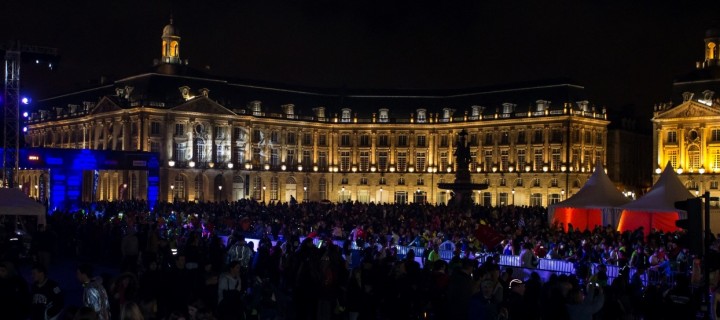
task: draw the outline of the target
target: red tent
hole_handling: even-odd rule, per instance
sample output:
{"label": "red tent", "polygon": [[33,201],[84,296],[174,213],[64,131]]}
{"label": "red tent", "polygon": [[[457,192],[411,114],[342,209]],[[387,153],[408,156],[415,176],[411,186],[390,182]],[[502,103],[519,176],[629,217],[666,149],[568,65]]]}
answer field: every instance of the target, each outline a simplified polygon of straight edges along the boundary
{"label": "red tent", "polygon": [[646,235],[653,229],[658,229],[664,231],[674,231],[678,229],[675,225],[675,220],[687,218],[687,213],[674,207],[674,202],[686,200],[694,197],[682,183],[678,178],[671,165],[668,163],[657,182],[653,186],[649,192],[639,199],[621,207],[622,213],[617,231],[633,231],[642,226]]}
{"label": "red tent", "polygon": [[595,168],[594,172],[580,190],[568,199],[549,206],[548,211],[548,218],[551,225],[560,224],[567,232],[568,224],[572,224],[573,228],[583,230],[587,229],[591,230],[597,226],[616,225],[620,214],[618,207],[630,201],[616,189],[614,185],[605,172],[601,165],[597,164]]}

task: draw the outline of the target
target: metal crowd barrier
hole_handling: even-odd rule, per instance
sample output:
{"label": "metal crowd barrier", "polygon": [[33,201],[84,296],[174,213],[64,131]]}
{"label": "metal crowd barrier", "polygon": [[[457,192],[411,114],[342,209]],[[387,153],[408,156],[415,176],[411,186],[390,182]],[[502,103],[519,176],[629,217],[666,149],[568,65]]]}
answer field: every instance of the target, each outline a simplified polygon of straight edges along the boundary
{"label": "metal crowd barrier", "polygon": [[[576,272],[575,264],[569,261],[553,259],[540,259],[537,268],[520,268],[520,259],[519,255],[506,255],[484,254],[476,260],[483,262],[488,258],[492,256],[499,256],[499,265],[509,267],[525,269],[530,272],[535,270],[559,274],[565,274],[570,275]],[[662,279],[661,274],[661,270],[648,269],[641,277],[644,285],[656,283],[662,280],[669,281],[673,281],[673,274],[671,273],[669,278]],[[424,255],[425,248],[414,246],[404,246],[394,245],[398,258],[404,258],[410,249],[414,250],[416,258],[421,260]],[[608,286],[614,279],[618,277],[621,267],[610,265],[606,265],[608,280]],[[441,259],[448,261],[452,259],[454,251],[450,250],[439,250],[439,255]],[[368,247],[370,245],[365,243],[362,248],[357,246],[357,242],[353,241],[350,247],[351,250],[358,252]],[[598,270],[599,263],[591,263],[589,271],[591,275],[595,274]],[[334,244],[342,248],[344,244],[344,240],[333,240]],[[632,277],[636,273],[636,268],[630,268],[630,272],[629,276]],[[257,245],[258,239],[247,238],[246,240],[253,242]],[[312,240],[316,246],[321,240],[316,238]],[[354,260],[360,260],[357,256]]]}

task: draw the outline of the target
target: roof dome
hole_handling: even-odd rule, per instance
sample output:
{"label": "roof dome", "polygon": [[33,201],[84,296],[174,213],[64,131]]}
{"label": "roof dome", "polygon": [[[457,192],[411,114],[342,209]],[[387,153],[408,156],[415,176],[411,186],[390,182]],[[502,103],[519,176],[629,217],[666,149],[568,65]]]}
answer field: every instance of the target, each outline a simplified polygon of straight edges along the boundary
{"label": "roof dome", "polygon": [[720,28],[711,28],[706,31],[705,36],[707,38],[711,38],[720,37]]}
{"label": "roof dome", "polygon": [[179,30],[173,25],[173,21],[174,20],[170,19],[170,23],[163,28],[163,37],[174,37],[179,36]]}

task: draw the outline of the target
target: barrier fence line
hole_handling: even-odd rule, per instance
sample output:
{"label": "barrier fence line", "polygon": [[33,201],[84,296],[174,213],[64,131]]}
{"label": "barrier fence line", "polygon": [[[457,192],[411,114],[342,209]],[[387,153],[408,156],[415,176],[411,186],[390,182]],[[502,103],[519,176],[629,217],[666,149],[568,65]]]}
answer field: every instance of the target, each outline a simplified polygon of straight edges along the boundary
{"label": "barrier fence line", "polygon": [[[568,261],[555,259],[548,259],[540,258],[537,268],[520,268],[520,259],[519,255],[500,255],[485,253],[478,256],[477,259],[480,263],[486,262],[487,258],[495,256],[499,257],[498,265],[509,267],[531,270],[545,271],[554,273],[571,275],[576,273],[576,264]],[[411,249],[414,250],[416,258],[423,258],[425,249],[424,247],[394,245],[398,258],[403,258]],[[656,283],[661,280],[661,270],[648,269],[641,277],[643,283],[646,287],[650,283]],[[610,285],[614,279],[618,277],[622,267],[611,265],[605,265],[608,278],[607,284]],[[451,261],[454,252],[450,250],[439,250],[439,255],[442,260]],[[358,247],[356,242],[353,240],[349,248],[357,253],[371,246],[367,243],[363,244],[363,247]],[[589,263],[589,277],[598,272],[599,263]],[[345,240],[333,240],[332,242],[337,246],[342,248],[344,244]],[[260,239],[246,238],[246,241],[254,242],[256,249]],[[637,272],[636,268],[629,268],[629,279]],[[673,281],[673,273],[669,273],[666,277],[665,281]],[[354,263],[359,263],[360,258],[356,257],[351,263],[351,267],[355,267]],[[313,244],[317,246],[321,239],[313,238]],[[272,241],[274,246],[277,241]],[[299,240],[304,241],[304,237]]]}

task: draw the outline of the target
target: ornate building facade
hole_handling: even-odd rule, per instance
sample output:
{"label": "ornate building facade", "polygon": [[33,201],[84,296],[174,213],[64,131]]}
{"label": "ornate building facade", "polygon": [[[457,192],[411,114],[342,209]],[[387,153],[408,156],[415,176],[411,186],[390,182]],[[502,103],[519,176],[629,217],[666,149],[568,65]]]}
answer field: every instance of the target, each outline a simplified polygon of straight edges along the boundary
{"label": "ornate building facade", "polygon": [[705,60],[696,64],[696,70],[677,79],[673,85],[673,101],[656,105],[652,121],[654,130],[653,153],[655,168],[655,181],[659,176],[660,170],[669,164],[679,173],[679,177],[690,191],[699,194],[709,191],[713,197],[719,195],[720,161],[720,97],[716,94],[720,89],[720,58],[718,54],[718,45],[720,41],[720,29],[711,29],[706,32],[704,42]]}
{"label": "ornate building facade", "polygon": [[[207,201],[251,198],[261,201],[304,201],[417,202],[446,203],[450,196],[436,184],[454,180],[454,139],[461,130],[467,130],[472,160],[470,166],[473,182],[489,184],[489,188],[476,193],[475,202],[487,205],[549,205],[573,194],[584,184],[596,163],[605,164],[608,122],[605,109],[595,108],[584,97],[584,88],[566,81],[553,81],[520,85],[444,91],[388,90],[337,94],[341,90],[299,88],[246,82],[207,75],[191,68],[179,56],[181,38],[172,23],[163,29],[161,58],[149,72],[118,80],[111,84],[43,100],[28,119],[25,141],[27,146],[113,150],[139,150],[159,153],[163,163],[161,171],[161,199],[169,201]],[[83,192],[86,200],[108,200],[143,197],[143,172],[125,172],[99,172],[97,193]],[[19,180],[27,185],[37,184],[43,172],[22,171]],[[92,174],[88,174],[85,183],[92,183]]]}

